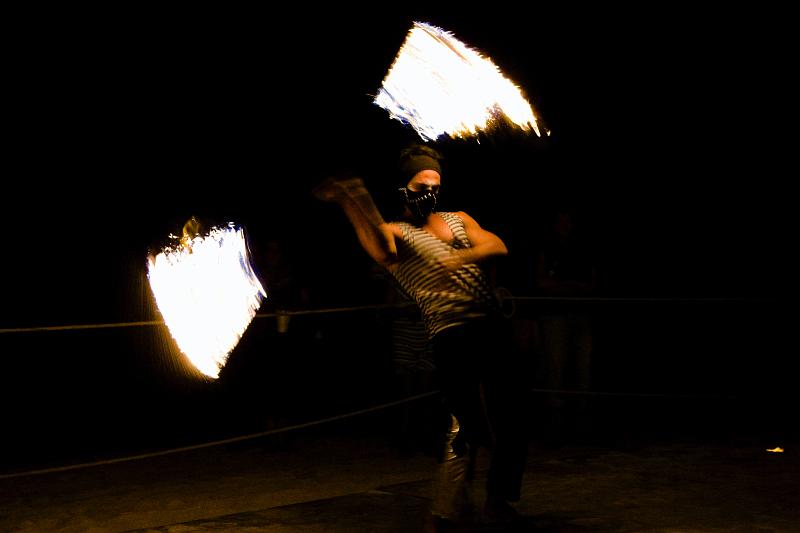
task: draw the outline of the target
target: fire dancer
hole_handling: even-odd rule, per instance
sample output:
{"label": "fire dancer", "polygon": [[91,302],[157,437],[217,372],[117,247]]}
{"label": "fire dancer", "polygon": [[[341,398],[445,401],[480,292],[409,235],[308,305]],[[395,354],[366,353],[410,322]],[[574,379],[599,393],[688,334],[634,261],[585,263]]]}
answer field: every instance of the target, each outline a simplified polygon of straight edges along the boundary
{"label": "fire dancer", "polygon": [[397,193],[404,206],[403,215],[396,222],[386,223],[360,178],[330,179],[314,190],[318,198],[340,204],[365,251],[390,273],[401,289],[418,303],[434,351],[438,380],[451,420],[431,507],[432,523],[456,522],[466,518],[472,507],[469,492],[477,449],[482,446],[491,451],[491,462],[487,479],[487,498],[482,508],[485,519],[494,522],[510,522],[520,517],[511,503],[519,500],[527,449],[527,420],[522,413],[525,405],[521,368],[510,346],[510,334],[484,270],[489,261],[507,255],[506,245],[497,235],[483,228],[465,212],[436,212],[442,177],[441,154],[426,145],[414,145],[401,152],[399,168],[401,177]]}

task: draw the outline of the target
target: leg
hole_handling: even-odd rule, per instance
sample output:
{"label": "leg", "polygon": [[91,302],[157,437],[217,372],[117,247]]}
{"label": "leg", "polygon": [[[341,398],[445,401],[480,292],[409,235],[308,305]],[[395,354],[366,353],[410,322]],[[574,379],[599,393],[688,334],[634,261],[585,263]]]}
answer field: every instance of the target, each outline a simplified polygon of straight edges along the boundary
{"label": "leg", "polygon": [[432,500],[431,513],[435,516],[454,521],[459,521],[472,505],[469,484],[472,478],[474,455],[471,450],[465,449],[463,444],[459,442],[460,425],[455,416],[451,416],[451,425],[445,440],[445,448],[443,457],[435,477],[433,491],[434,495]]}
{"label": "leg", "polygon": [[482,428],[483,421],[480,398],[480,385],[469,345],[472,339],[466,328],[456,327],[441,332],[434,340],[434,352],[436,359],[438,381],[444,398],[445,406],[451,415],[451,424],[445,440],[445,448],[436,479],[431,511],[436,516],[457,521],[471,509],[469,485],[472,478],[473,463],[478,446],[486,432]]}

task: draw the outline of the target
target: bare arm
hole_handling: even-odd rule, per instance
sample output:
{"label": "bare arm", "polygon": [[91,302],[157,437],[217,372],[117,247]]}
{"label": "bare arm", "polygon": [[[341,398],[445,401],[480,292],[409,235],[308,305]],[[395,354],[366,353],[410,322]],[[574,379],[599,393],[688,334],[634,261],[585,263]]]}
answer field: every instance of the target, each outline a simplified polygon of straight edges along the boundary
{"label": "bare arm", "polygon": [[442,261],[445,267],[449,270],[456,270],[465,264],[474,263],[480,263],[492,258],[506,256],[508,252],[506,245],[497,235],[481,227],[478,222],[464,212],[458,212],[457,215],[462,219],[467,236],[472,246],[469,248],[464,248],[456,250],[446,260]]}
{"label": "bare arm", "polygon": [[320,199],[337,203],[341,206],[354,229],[362,247],[372,259],[382,266],[389,268],[396,262],[397,254],[395,238],[400,236],[400,230],[394,225],[385,222],[373,200],[360,178],[351,178],[343,180],[330,180],[315,189],[314,194]]}

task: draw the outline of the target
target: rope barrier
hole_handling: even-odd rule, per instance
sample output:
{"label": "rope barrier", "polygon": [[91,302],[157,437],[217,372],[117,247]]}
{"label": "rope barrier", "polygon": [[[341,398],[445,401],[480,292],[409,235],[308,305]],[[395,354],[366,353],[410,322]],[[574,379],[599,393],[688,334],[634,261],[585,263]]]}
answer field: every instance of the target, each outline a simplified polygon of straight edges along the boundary
{"label": "rope barrier", "polygon": [[[0,479],[7,479],[60,472],[132,461],[196,450],[258,438],[316,426],[357,416],[381,410],[437,395],[441,392],[436,390],[398,400],[359,410],[318,420],[240,436],[198,444],[130,456],[85,463],[5,474],[0,474]],[[530,392],[546,394],[629,397],[652,398],[711,399],[733,400],[735,396],[686,395],[663,393],[641,393],[619,392],[585,391],[549,389],[541,389],[533,388]]]}
{"label": "rope barrier", "polygon": [[352,412],[313,421],[265,431],[219,440],[154,452],[92,462],[5,474],[0,474],[0,479],[6,479],[60,472],[144,459],[200,449],[243,441],[311,427],[349,418],[403,404],[439,394],[439,390],[426,393]]}
{"label": "rope barrier", "polygon": [[[144,459],[238,442],[306,428],[353,417],[414,401],[439,394],[439,390],[426,393],[364,409],[318,420],[251,434],[155,452],[85,463],[5,474],[0,474],[0,479],[6,479],[59,472]],[[734,298],[619,298],[571,297],[512,296],[506,291],[502,296],[502,300],[515,301],[541,301],[646,302],[666,301],[675,302],[754,302],[756,299]],[[152,326],[161,326],[165,324],[163,320],[146,321],[11,328],[0,328],[0,334],[51,331],[60,331]],[[533,393],[571,395],[631,397],[654,398],[716,399],[735,399],[735,397],[725,396],[678,395],[674,394],[585,391],[546,389],[530,389]],[[396,304],[384,304],[331,308],[284,311],[269,313],[257,313],[253,318],[268,318],[280,316],[295,316],[407,307],[415,305],[412,301]]]}
{"label": "rope barrier", "polygon": [[[541,301],[608,302],[743,302],[751,303],[771,301],[762,299],[746,298],[656,298],[634,297],[555,297],[533,296],[507,296],[507,291],[502,294],[502,301]],[[5,328],[0,328],[0,334],[51,331],[81,330],[111,328],[154,326],[164,325],[163,319],[146,321],[48,326]],[[377,304],[358,306],[315,309],[277,311],[272,313],[257,313],[254,318],[267,318],[281,316],[296,316],[370,310],[380,310],[395,308],[414,307],[413,301],[395,304]]]}
{"label": "rope barrier", "polygon": [[165,321],[143,321],[115,323],[86,324],[55,326],[26,327],[24,328],[0,328],[0,334],[7,333],[20,333],[46,331],[56,331],[81,330],[111,328],[134,327],[154,325],[163,325]]}
{"label": "rope barrier", "polygon": [[573,296],[569,297],[563,296],[512,296],[510,299],[521,301],[563,301],[586,302],[693,302],[732,302],[753,303],[760,302],[767,303],[773,300],[761,298],[708,297],[620,297],[581,297]]}
{"label": "rope barrier", "polygon": [[736,396],[708,395],[678,394],[670,393],[644,393],[622,392],[594,391],[567,390],[549,389],[530,389],[530,392],[546,394],[572,395],[593,396],[637,397],[644,398],[659,398],[682,399],[714,399],[735,400]]}
{"label": "rope barrier", "polygon": [[[43,331],[56,331],[79,330],[110,328],[152,326],[160,326],[166,323],[162,320],[152,320],[150,321],[144,321],[109,323],[68,325],[58,326],[46,326],[11,328],[0,328],[0,334],[7,333],[19,333]],[[253,318],[267,318],[281,316],[292,316],[359,311],[371,309],[379,310],[389,308],[398,308],[407,307],[415,305],[412,301],[408,303],[370,305],[346,307],[301,310],[289,311],[281,311],[270,313],[256,313]]]}

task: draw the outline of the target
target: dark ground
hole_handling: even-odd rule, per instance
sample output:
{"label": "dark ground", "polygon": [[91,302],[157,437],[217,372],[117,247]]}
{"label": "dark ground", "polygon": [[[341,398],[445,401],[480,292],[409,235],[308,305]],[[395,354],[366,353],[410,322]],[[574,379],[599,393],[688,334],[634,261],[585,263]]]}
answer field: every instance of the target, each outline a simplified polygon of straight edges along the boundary
{"label": "dark ground", "polygon": [[[427,453],[400,454],[386,431],[392,410],[382,412],[287,434],[281,443],[265,438],[116,464],[0,480],[0,529],[11,532],[199,532],[203,531],[420,532],[430,495],[430,480],[436,461]],[[531,445],[522,498],[516,507],[526,518],[515,530],[477,524],[461,528],[465,531],[609,532],[743,532],[747,531],[800,532],[798,440],[788,441],[728,426],[728,434],[665,422],[658,431],[637,430],[630,419],[619,426],[566,440],[557,446],[535,438]],[[480,454],[475,499],[480,501],[487,454]],[[782,446],[786,453],[768,453],[766,449]]]}
{"label": "dark ground", "polygon": [[[217,382],[204,384],[180,365],[160,327],[128,328],[4,335],[4,353],[21,355],[8,361],[3,398],[6,409],[0,488],[0,530],[29,532],[214,531],[418,531],[426,508],[435,461],[431,434],[425,432],[412,455],[397,444],[398,406],[346,418],[336,417],[404,398],[393,386],[380,313],[362,312],[292,317],[289,344],[278,342],[273,318],[255,319]],[[797,405],[794,364],[788,357],[788,317],[768,301],[668,301],[634,302],[619,300],[593,304],[596,321],[593,395],[566,395],[572,406],[586,399],[585,417],[559,434],[547,425],[540,393],[532,393],[529,421],[534,432],[520,510],[531,518],[527,531],[800,531]],[[36,475],[23,475],[27,471],[106,461],[237,437],[328,418],[338,419],[286,433],[142,459]],[[421,400],[415,418],[438,411],[436,395]],[[519,320],[532,317],[523,300],[518,307]],[[779,446],[785,453],[766,452]]]}

